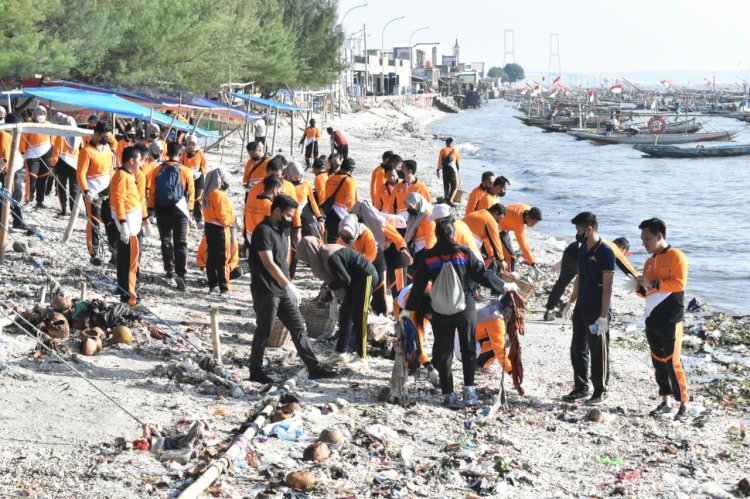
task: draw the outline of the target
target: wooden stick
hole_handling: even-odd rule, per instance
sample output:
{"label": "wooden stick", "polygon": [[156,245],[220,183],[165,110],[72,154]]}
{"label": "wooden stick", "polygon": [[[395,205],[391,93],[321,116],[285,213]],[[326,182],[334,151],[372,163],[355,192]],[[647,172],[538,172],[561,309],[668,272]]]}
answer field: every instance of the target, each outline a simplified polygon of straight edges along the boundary
{"label": "wooden stick", "polygon": [[81,300],[85,300],[87,295],[87,281],[82,281],[80,287],[80,298]]}
{"label": "wooden stick", "polygon": [[64,234],[62,240],[63,244],[67,242],[73,230],[74,225],[76,220],[77,220],[80,208],[79,207],[83,197],[83,193],[79,190],[77,194],[73,205],[71,209],[71,214]]}
{"label": "wooden stick", "polygon": [[[19,168],[21,161],[19,150],[21,131],[17,128],[13,131],[11,151],[9,158],[8,170],[4,180],[4,186],[8,193],[8,196],[12,196],[14,185],[14,179],[16,172]],[[0,214],[0,265],[4,262],[6,246],[7,246],[7,233],[10,216],[11,207],[11,203],[10,199],[4,199],[1,205],[3,210]]]}
{"label": "wooden stick", "polygon": [[215,307],[210,309],[210,314],[211,336],[212,342],[213,358],[220,363],[221,361],[221,350],[219,333],[218,320],[218,311]]}

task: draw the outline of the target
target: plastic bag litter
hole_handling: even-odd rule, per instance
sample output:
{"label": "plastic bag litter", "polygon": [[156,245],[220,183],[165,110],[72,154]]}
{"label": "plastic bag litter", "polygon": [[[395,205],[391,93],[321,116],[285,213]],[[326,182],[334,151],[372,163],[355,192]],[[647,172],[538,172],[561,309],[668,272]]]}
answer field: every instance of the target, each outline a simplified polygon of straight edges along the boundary
{"label": "plastic bag litter", "polygon": [[262,432],[268,435],[274,435],[283,440],[294,441],[298,441],[303,436],[302,421],[300,417],[296,416],[295,417],[265,426]]}

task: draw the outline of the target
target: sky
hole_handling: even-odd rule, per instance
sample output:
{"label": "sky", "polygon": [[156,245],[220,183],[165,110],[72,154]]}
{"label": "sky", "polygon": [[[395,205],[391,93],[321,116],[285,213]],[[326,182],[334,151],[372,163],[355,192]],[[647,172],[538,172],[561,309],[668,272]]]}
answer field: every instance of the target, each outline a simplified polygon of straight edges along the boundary
{"label": "sky", "polygon": [[367,26],[369,48],[380,48],[383,26],[394,17],[407,16],[388,25],[383,41],[386,47],[407,46],[411,34],[418,28],[430,27],[413,35],[412,43],[440,42],[442,54],[449,54],[458,36],[461,62],[485,62],[487,68],[504,63],[504,29],[514,29],[516,61],[528,72],[547,72],[550,58],[550,33],[558,33],[560,65],[563,73],[581,73],[588,74],[646,72],[664,73],[664,79],[674,70],[711,73],[715,71],[745,76],[750,69],[750,0],[713,0],[709,2],[693,0],[630,0],[626,1],[594,0],[460,0],[340,0],[339,19],[352,7],[366,3],[365,7],[354,9],[343,20],[346,33],[351,34]]}

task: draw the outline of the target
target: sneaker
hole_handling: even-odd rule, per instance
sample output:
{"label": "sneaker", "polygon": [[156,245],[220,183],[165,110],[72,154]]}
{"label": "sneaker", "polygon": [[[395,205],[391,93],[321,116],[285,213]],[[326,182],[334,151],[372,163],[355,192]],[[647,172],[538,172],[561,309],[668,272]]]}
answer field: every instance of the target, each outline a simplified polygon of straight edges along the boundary
{"label": "sneaker", "polygon": [[680,406],[677,412],[674,417],[674,421],[677,421],[684,422],[688,420],[689,416],[687,405],[680,405]]}
{"label": "sneaker", "polygon": [[219,287],[217,286],[210,286],[209,289],[209,294],[218,294],[219,292]]}
{"label": "sneaker", "polygon": [[174,287],[176,286],[176,282],[172,272],[167,272],[165,278],[166,285],[170,287]]}
{"label": "sneaker", "polygon": [[274,383],[274,381],[265,371],[261,370],[257,370],[252,372],[251,370],[249,380],[255,382],[259,383],[264,384]]}
{"label": "sneaker", "polygon": [[117,266],[117,252],[112,252],[110,258],[108,262],[108,264],[115,266]]}
{"label": "sneaker", "polygon": [[181,291],[185,291],[186,289],[186,285],[184,277],[178,276],[175,279],[175,283],[177,290]]}
{"label": "sneaker", "polygon": [[480,400],[473,386],[465,386],[463,390],[463,403],[467,406],[474,406],[479,404]]}
{"label": "sneaker", "polygon": [[589,397],[589,390],[584,390],[575,389],[562,397],[562,400],[566,402],[574,402],[585,399]]}
{"label": "sneaker", "polygon": [[651,417],[656,417],[663,414],[668,414],[672,412],[673,408],[668,402],[662,401],[658,406],[648,413]]}
{"label": "sneaker", "polygon": [[68,215],[66,210],[60,210],[59,212],[58,210],[57,216],[62,218],[67,216]]}
{"label": "sneaker", "polygon": [[595,406],[604,404],[608,397],[607,392],[598,394],[594,393],[591,398],[588,399],[585,403],[590,406]]}
{"label": "sneaker", "polygon": [[313,380],[329,378],[335,377],[339,374],[337,370],[325,365],[320,365],[319,367],[309,372],[308,379]]}
{"label": "sneaker", "polygon": [[554,310],[546,310],[546,311],[543,318],[544,321],[551,321],[555,320],[556,317],[555,316]]}
{"label": "sneaker", "polygon": [[457,394],[454,392],[444,396],[444,400],[443,405],[448,408],[453,410],[457,410],[461,408],[461,405]]}
{"label": "sneaker", "polygon": [[92,256],[90,259],[90,263],[95,266],[100,266],[102,265],[102,261],[99,257],[95,256]]}
{"label": "sneaker", "polygon": [[349,368],[353,370],[365,370],[369,368],[369,364],[367,359],[362,359],[358,354],[354,354],[352,358],[346,365]]}
{"label": "sneaker", "polygon": [[353,360],[354,354],[346,352],[333,352],[333,354],[328,358],[326,363],[331,364],[345,364],[350,362]]}

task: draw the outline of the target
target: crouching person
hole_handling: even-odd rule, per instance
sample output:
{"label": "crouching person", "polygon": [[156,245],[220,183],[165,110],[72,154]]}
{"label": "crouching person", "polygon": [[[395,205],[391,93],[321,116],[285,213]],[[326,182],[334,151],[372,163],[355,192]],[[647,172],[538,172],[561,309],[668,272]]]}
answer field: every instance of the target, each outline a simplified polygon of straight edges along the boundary
{"label": "crouching person", "polygon": [[328,378],[336,374],[333,370],[321,364],[317,359],[306,334],[306,326],[299,309],[300,295],[289,276],[288,260],[290,248],[290,230],[294,213],[299,203],[288,196],[282,195],[275,198],[271,206],[271,212],[253,231],[250,244],[251,289],[254,310],[256,315],[256,328],[253,338],[249,364],[251,381],[269,383],[273,381],[262,368],[263,357],[275,320],[279,319],[289,331],[297,352],[308,369],[310,379]]}

